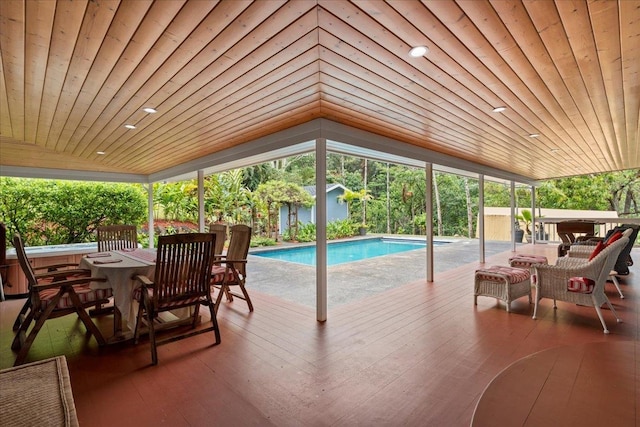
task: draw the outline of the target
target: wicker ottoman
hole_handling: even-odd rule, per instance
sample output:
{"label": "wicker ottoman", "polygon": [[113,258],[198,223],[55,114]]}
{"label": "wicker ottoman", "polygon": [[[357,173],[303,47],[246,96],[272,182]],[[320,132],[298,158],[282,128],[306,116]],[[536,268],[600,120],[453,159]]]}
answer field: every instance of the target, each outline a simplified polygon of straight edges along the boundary
{"label": "wicker ottoman", "polygon": [[522,268],[529,269],[535,264],[548,264],[548,260],[545,256],[526,254],[519,254],[509,258],[509,265],[512,267]]}
{"label": "wicker ottoman", "polygon": [[474,297],[474,304],[477,305],[477,296],[486,296],[496,298],[505,302],[507,312],[510,312],[510,305],[512,301],[523,296],[529,296],[529,303],[532,303],[530,273],[529,269],[518,268],[507,266],[493,266],[476,270],[475,274]]}

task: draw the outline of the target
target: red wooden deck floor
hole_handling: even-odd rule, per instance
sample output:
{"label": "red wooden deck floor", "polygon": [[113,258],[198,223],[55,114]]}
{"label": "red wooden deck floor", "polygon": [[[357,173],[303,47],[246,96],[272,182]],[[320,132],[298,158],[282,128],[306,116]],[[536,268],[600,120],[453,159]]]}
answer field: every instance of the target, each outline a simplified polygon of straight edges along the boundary
{"label": "red wooden deck floor", "polygon": [[[256,312],[249,314],[242,300],[223,304],[218,313],[223,343],[212,347],[213,337],[205,334],[159,347],[159,366],[151,367],[148,342],[99,349],[94,339],[86,340],[83,325],[73,316],[48,321],[29,354],[32,360],[63,354],[67,355],[79,421],[83,426],[146,425],[194,426],[205,425],[238,426],[253,425],[302,426],[402,425],[439,426],[468,426],[478,399],[491,380],[505,368],[525,356],[554,347],[589,343],[639,340],[640,272],[636,264],[630,275],[621,279],[626,298],[621,301],[611,284],[606,291],[624,323],[616,324],[612,315],[604,310],[612,334],[604,335],[594,309],[563,303],[554,311],[550,300],[542,300],[538,321],[531,318],[533,308],[524,297],[513,303],[511,314],[492,298],[480,297],[477,306],[473,305],[473,273],[478,264],[469,264],[436,276],[434,283],[415,282],[329,311],[327,323],[317,323],[314,309],[252,291]],[[15,355],[9,350],[13,334],[10,327],[22,301],[0,302],[0,367],[12,366]],[[555,248],[538,245],[523,247],[518,251],[543,253],[553,260]],[[510,251],[487,259],[487,264],[504,264]],[[110,316],[98,320],[106,335],[110,329]],[[629,425],[640,425],[637,413],[621,421]],[[640,264],[640,252],[637,248],[632,255]],[[599,410],[604,416],[609,409],[603,404]],[[495,425],[501,425],[498,413]]]}

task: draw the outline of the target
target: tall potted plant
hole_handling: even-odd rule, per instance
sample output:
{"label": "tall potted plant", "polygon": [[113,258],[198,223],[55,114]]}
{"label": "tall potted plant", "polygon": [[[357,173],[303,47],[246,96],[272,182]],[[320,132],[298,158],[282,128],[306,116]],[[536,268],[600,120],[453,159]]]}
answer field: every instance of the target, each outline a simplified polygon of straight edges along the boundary
{"label": "tall potted plant", "polygon": [[527,242],[531,242],[531,231],[530,227],[532,223],[533,217],[531,210],[527,209],[523,209],[520,214],[516,215],[516,219],[524,223],[524,235],[527,241]]}

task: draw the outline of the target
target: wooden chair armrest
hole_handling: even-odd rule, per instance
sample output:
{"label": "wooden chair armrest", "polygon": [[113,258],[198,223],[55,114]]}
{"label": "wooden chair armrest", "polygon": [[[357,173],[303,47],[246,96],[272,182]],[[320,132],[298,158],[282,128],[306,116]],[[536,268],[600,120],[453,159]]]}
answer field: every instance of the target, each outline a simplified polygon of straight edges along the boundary
{"label": "wooden chair armrest", "polygon": [[154,287],[154,282],[150,280],[147,276],[141,275],[137,275],[133,277],[135,278],[134,279],[139,281],[143,286],[148,287]]}
{"label": "wooden chair armrest", "polygon": [[234,263],[245,263],[245,265],[248,261],[247,259],[237,260],[229,259],[226,259],[222,260],[214,260],[212,263],[212,264],[217,265],[229,263],[231,264]]}
{"label": "wooden chair armrest", "polygon": [[76,268],[77,269],[61,270],[34,274],[36,279],[53,278],[71,276],[77,276],[81,275],[86,276],[91,276],[91,271],[86,269],[82,269]]}
{"label": "wooden chair armrest", "polygon": [[58,281],[44,284],[39,284],[35,285],[36,290],[40,291],[53,288],[58,288],[66,286],[73,286],[93,282],[106,282],[107,278],[91,277],[81,277],[83,278],[78,278],[67,280]]}
{"label": "wooden chair armrest", "polygon": [[71,267],[78,267],[78,263],[61,263],[59,264],[46,265],[44,266],[33,267],[31,268],[35,271],[42,270],[56,270],[60,268]]}

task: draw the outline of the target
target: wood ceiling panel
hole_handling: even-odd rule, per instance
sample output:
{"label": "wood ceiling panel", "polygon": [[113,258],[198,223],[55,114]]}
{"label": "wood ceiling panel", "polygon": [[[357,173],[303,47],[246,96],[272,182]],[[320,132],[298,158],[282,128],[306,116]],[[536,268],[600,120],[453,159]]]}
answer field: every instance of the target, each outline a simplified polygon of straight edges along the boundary
{"label": "wood ceiling panel", "polygon": [[[577,31],[582,26],[591,27],[586,7],[581,8],[574,4],[567,10],[562,1],[557,3],[557,13],[551,13],[551,9],[537,2],[531,2],[524,5],[562,80],[563,90],[567,90],[576,108],[574,122],[589,138],[592,143],[593,153],[597,161],[604,162],[610,168],[619,158],[614,158],[611,142],[606,140],[611,136],[603,127],[598,119],[597,105],[601,100],[597,97],[602,96],[601,75],[598,71],[596,77],[592,71],[597,65],[597,57],[590,30],[587,37],[592,40],[575,40],[574,44],[580,44],[578,53],[572,47],[571,42],[573,38],[580,39],[586,34],[573,34],[571,30]],[[595,76],[598,80],[592,84],[592,95],[587,86]],[[608,113],[600,112],[605,116],[603,120],[611,121]],[[562,21],[570,21],[573,28],[567,28],[567,23]],[[563,12],[572,15],[563,20]],[[596,61],[594,65],[588,63]]]}
{"label": "wood ceiling panel", "polygon": [[6,100],[2,105],[7,105],[7,109],[2,111],[2,121],[11,125],[11,133],[5,135],[20,140],[24,140],[24,106],[25,102],[24,91],[25,58],[23,54],[24,48],[24,26],[22,17],[24,13],[24,4],[19,1],[2,1],[0,5],[0,47],[3,64],[3,82],[5,86]]}
{"label": "wood ceiling panel", "polygon": [[[185,46],[188,52],[191,39],[183,41],[192,35],[192,26],[200,23],[216,3],[204,3],[197,5],[193,3],[171,2],[171,8],[159,3],[155,3],[129,45],[109,75],[92,102],[91,106],[74,133],[69,139],[66,151],[81,156],[90,156],[98,146],[90,146],[90,141],[103,132],[110,116],[119,110],[128,98],[124,94],[134,93],[145,82],[153,76],[167,73],[167,67],[162,66],[180,45]],[[180,66],[178,61],[176,67]]]}
{"label": "wood ceiling panel", "polygon": [[[149,51],[152,57],[149,61],[160,66],[156,69],[150,66],[137,70],[127,79],[87,133],[82,137],[83,145],[74,149],[74,153],[85,156],[96,151],[102,146],[109,146],[110,142],[124,137],[128,130],[122,127],[126,124],[135,124],[147,114],[141,111],[144,106],[163,107],[160,100],[151,98],[180,73],[185,79],[185,68],[196,61],[208,60],[210,64],[224,52],[216,49],[218,37],[236,17],[235,12],[240,16],[246,9],[246,2],[223,2],[220,8],[215,7],[203,22],[187,20],[199,5],[192,2],[182,18],[177,21],[173,21],[166,31],[172,35],[174,22],[179,33],[182,28],[185,43],[175,45],[175,49],[167,59],[163,54],[167,51],[156,51],[150,46]],[[195,76],[200,70],[192,68],[187,71]]]}
{"label": "wood ceiling panel", "polygon": [[[266,122],[272,119],[275,114],[274,110],[279,111],[295,103],[296,98],[302,98],[307,99],[317,91],[317,77],[313,75],[295,82],[296,84],[285,87],[278,91],[269,91],[269,96],[262,93],[253,94],[261,102],[250,102],[250,99],[245,102],[239,102],[224,110],[223,114],[209,116],[207,126],[200,125],[194,130],[193,126],[187,129],[181,134],[175,135],[162,141],[156,140],[152,146],[143,146],[140,150],[136,150],[137,155],[135,159],[144,158],[150,152],[160,155],[171,150],[176,143],[188,148],[191,142],[197,141],[198,152],[211,153],[219,143],[231,134],[238,133],[238,129],[244,129],[250,118],[257,122],[262,121]],[[116,163],[126,165],[130,163],[125,159]],[[190,149],[186,148],[181,153],[188,153]]]}
{"label": "wood ceiling panel", "polygon": [[[554,4],[550,3],[539,16],[535,26],[524,4],[518,3],[508,4],[497,1],[490,4],[495,9],[504,25],[497,29],[508,31],[540,76],[540,85],[545,85],[557,101],[567,118],[561,121],[561,125],[568,129],[574,129],[577,133],[575,140],[581,141],[581,149],[592,162],[595,169],[603,169],[600,165],[602,161],[594,135],[582,113],[585,112],[595,120],[591,106],[579,105],[575,96],[582,96],[585,87],[578,81],[579,73],[569,74],[569,68],[575,65],[567,42],[561,38],[566,37]],[[570,77],[572,81],[565,81],[565,77]],[[556,60],[563,62],[562,64],[554,62]],[[573,94],[572,89],[578,92]]]}
{"label": "wood ceiling panel", "polygon": [[[88,79],[97,54],[104,42],[108,44],[113,39],[119,44],[118,39],[126,40],[131,36],[129,31],[120,32],[114,37],[109,37],[105,40],[108,31],[117,9],[119,1],[113,1],[89,2],[76,42],[57,106],[48,134],[46,148],[55,149],[59,146],[58,140],[63,128],[67,122],[80,92],[85,84],[90,87],[98,83]],[[122,25],[115,28],[127,28],[142,19],[142,14],[136,19],[136,15],[132,13],[133,7],[126,5],[146,5],[145,1],[131,3],[123,2],[123,8],[127,9],[120,17]],[[73,116],[68,126],[76,126]]]}
{"label": "wood ceiling panel", "polygon": [[[514,25],[531,25],[527,15],[517,14],[507,5],[499,5],[504,7],[503,13],[498,13],[491,4],[481,1],[479,2],[459,2],[458,5],[472,26],[476,27],[480,33],[482,38],[486,39],[491,47],[483,48],[483,52],[488,51],[495,51],[523,81],[538,100],[541,105],[537,107],[538,114],[546,123],[552,131],[551,135],[546,134],[545,128],[541,127],[539,132],[543,138],[548,137],[553,145],[550,149],[559,149],[557,154],[546,154],[556,158],[558,162],[563,162],[563,158],[568,158],[578,155],[586,149],[590,150],[589,146],[577,132],[574,126],[566,127],[569,117],[545,80],[555,77],[556,72],[552,62],[538,40],[537,33],[529,31],[527,35],[531,38],[518,37],[529,45],[525,50],[511,32],[507,29],[503,20],[506,15],[510,16],[509,22],[514,22]],[[597,163],[592,161],[593,156],[591,155],[584,161],[591,162],[590,167],[597,168]],[[559,174],[564,165],[560,163],[555,167]],[[560,144],[560,140],[573,143]],[[510,104],[506,106],[513,108]]]}
{"label": "wood ceiling panel", "polygon": [[[325,46],[334,46],[340,48],[340,54],[344,57],[341,61],[327,51],[322,53],[324,60],[339,66],[344,63],[342,68],[347,69],[358,70],[359,64],[366,65],[368,70],[367,79],[371,81],[376,81],[376,77],[383,75],[388,81],[378,83],[380,87],[392,87],[408,93],[399,95],[407,100],[412,100],[412,94],[421,94],[420,88],[412,87],[410,91],[401,88],[411,86],[414,82],[404,75],[398,75],[395,79],[391,76],[397,72],[395,68],[389,68],[365,57],[357,51],[348,49],[346,44],[342,43],[335,37],[321,32],[320,43]],[[487,142],[487,134],[499,135],[492,142],[502,143],[501,153],[514,153],[514,141],[525,139],[520,135],[513,133],[507,129],[509,136],[502,135],[501,130],[493,129],[485,122],[461,108],[458,103],[443,99],[436,107],[428,107],[431,111],[436,111],[431,117],[433,121],[425,121],[425,133],[430,126],[438,127],[441,123],[444,127],[457,128],[464,125],[475,135],[482,134],[482,141]],[[479,154],[480,151],[487,153],[492,151],[491,147],[487,149],[484,144],[478,144],[478,137],[465,149]],[[431,94],[440,88],[435,85],[432,92],[422,91],[422,101],[419,97],[413,98],[417,105],[427,105],[426,98],[431,100],[434,98]],[[460,134],[445,141],[447,145],[458,145],[461,141]],[[425,140],[421,145],[440,151],[440,145],[432,144]],[[348,30],[334,23],[331,27],[340,29],[339,34],[343,34]],[[524,153],[528,152],[527,141],[523,141],[521,147]],[[355,80],[348,83],[357,86]],[[409,70],[403,74],[410,74]],[[453,113],[454,119],[449,115]],[[394,83],[389,86],[389,81]],[[445,111],[439,109],[444,107]],[[361,74],[365,73],[360,69]],[[495,137],[490,136],[489,140]],[[351,62],[346,62],[348,58]]]}
{"label": "wood ceiling panel", "polygon": [[[36,61],[30,63],[37,67],[47,63],[47,67],[42,96],[43,101],[38,115],[38,129],[36,133],[36,143],[43,147],[47,147],[49,133],[53,124],[54,117],[58,114],[58,108],[62,94],[62,89],[68,74],[74,50],[88,4],[85,0],[72,3],[61,1],[56,2],[55,18],[51,29],[43,28],[42,32],[50,31],[51,39],[47,58],[41,57]],[[48,25],[48,22],[40,21],[41,26]],[[74,76],[81,79],[85,76]]]}
{"label": "wood ceiling panel", "polygon": [[[640,6],[637,2],[631,1],[629,2],[619,2],[620,39],[622,64],[622,81],[624,97],[625,119],[627,131],[627,142],[629,146],[629,154],[625,159],[625,167],[629,168],[636,167],[640,164],[640,149],[639,145],[640,135],[640,127],[638,126],[640,114],[640,71]],[[597,40],[600,34],[595,34]]]}
{"label": "wood ceiling panel", "polygon": [[[305,18],[312,15],[306,14],[302,19],[302,25],[292,26],[281,32],[276,38],[293,43],[270,58],[272,51],[265,49],[260,49],[253,53],[248,60],[239,62],[202,86],[198,91],[188,96],[184,95],[177,100],[169,100],[164,103],[172,108],[162,115],[153,115],[146,118],[151,124],[155,120],[155,126],[148,126],[138,134],[133,134],[131,141],[119,141],[123,143],[133,143],[142,138],[154,140],[154,145],[178,131],[192,132],[204,126],[218,127],[215,121],[220,114],[230,114],[226,109],[234,108],[233,105],[246,99],[245,104],[254,103],[258,98],[254,94],[259,92],[263,87],[271,85],[276,78],[281,79],[286,77],[282,70],[289,71],[298,67],[305,67],[317,57],[311,50],[317,42],[317,35],[304,32],[308,30],[304,22]],[[122,158],[116,157],[112,161],[119,162]],[[279,86],[273,86],[273,90],[280,90]],[[177,121],[178,116],[182,118],[183,122]],[[110,150],[119,147],[111,145]]]}
{"label": "wood ceiling panel", "polygon": [[[640,0],[615,1],[463,0],[434,1],[308,0],[287,1],[217,0],[75,0],[0,0],[0,166],[47,167],[156,175],[181,164],[317,118],[325,118],[403,142],[535,179],[640,167],[639,133],[640,103]],[[431,51],[423,57],[413,58],[406,53],[415,44],[425,44]],[[509,108],[500,115],[490,111],[499,104]],[[159,113],[149,115],[141,109],[154,106]],[[125,122],[137,125],[135,130],[124,129]]]}
{"label": "wood ceiling panel", "polygon": [[[285,103],[279,103],[277,109],[272,109],[268,106],[259,109],[228,125],[227,132],[216,130],[207,129],[200,135],[189,139],[190,143],[186,145],[186,148],[177,153],[169,147],[165,150],[152,148],[146,151],[137,159],[143,168],[149,164],[159,163],[164,167],[170,167],[175,161],[174,156],[179,155],[181,162],[193,160],[211,152],[200,147],[208,145],[209,138],[214,138],[218,141],[216,145],[219,150],[232,147],[227,142],[228,137],[241,134],[240,139],[246,142],[245,135],[254,134],[256,138],[266,135],[266,129],[273,128],[272,123],[276,121],[281,121],[282,117],[290,114],[294,114],[301,109],[308,111],[306,106],[317,101],[319,97],[317,91],[312,88],[300,91],[307,96],[301,98],[296,94],[290,98],[284,99]],[[242,132],[237,131],[238,127],[242,128]],[[171,152],[171,156],[167,156],[167,152]]]}
{"label": "wood ceiling panel", "polygon": [[40,60],[47,57],[50,45],[51,31],[55,14],[56,2],[27,2],[25,10],[27,27],[25,29],[25,59],[28,63],[25,66],[24,84],[25,102],[25,131],[24,140],[35,144],[38,127],[38,117],[42,102],[43,86],[46,74],[46,68],[41,65]]}
{"label": "wood ceiling panel", "polygon": [[[493,48],[478,29],[464,15],[461,9],[453,3],[447,3],[447,7],[435,7],[432,1],[425,5],[432,8],[428,11],[421,3],[407,2],[397,2],[392,4],[404,17],[419,25],[429,40],[428,45],[435,49],[453,53],[455,61],[465,68],[473,72],[476,77],[484,76],[481,80],[500,98],[493,101],[493,105],[508,105],[523,115],[526,121],[520,125],[526,135],[537,133],[542,135],[537,141],[534,157],[539,158],[546,155],[554,146],[550,141],[559,135],[546,124],[550,121],[555,121],[525,84],[526,76],[517,74]],[[526,147],[532,145],[526,139],[521,143]],[[561,131],[563,138],[567,133]],[[537,77],[534,71],[532,76]]]}
{"label": "wood ceiling panel", "polygon": [[[277,8],[278,2],[271,2],[272,9],[254,7],[246,10],[235,20],[216,38],[217,43],[206,48],[158,90],[150,102],[158,108],[167,108],[174,115],[182,115],[190,104],[208,96],[208,85],[213,81],[216,86],[223,79],[219,80],[221,75],[238,63],[237,58],[242,58],[245,52],[249,52],[255,48],[255,44],[264,42],[272,37],[282,29],[282,24],[287,22],[294,15],[299,15],[299,10],[288,7]],[[242,61],[244,69],[236,69],[239,76],[248,71],[262,60],[260,55],[251,55],[249,60]],[[123,144],[122,131],[117,132],[104,139],[104,145]],[[243,38],[252,26],[248,24],[256,25],[251,38]],[[277,11],[289,14],[284,16],[278,13],[271,18],[271,13]],[[215,56],[207,54],[211,51],[217,52]],[[172,97],[170,101],[165,100],[168,95]],[[155,116],[149,119],[154,121]]]}
{"label": "wood ceiling panel", "polygon": [[[490,117],[485,113],[486,109],[493,108],[483,98],[490,97],[491,93],[485,93],[481,90],[473,92],[467,88],[472,84],[477,84],[477,79],[472,82],[460,76],[464,75],[469,78],[469,73],[464,72],[460,67],[456,65],[456,71],[448,74],[443,71],[444,63],[452,60],[448,56],[444,55],[431,61],[422,61],[419,70],[423,74],[419,74],[407,64],[403,62],[398,63],[398,58],[385,58],[387,63],[393,68],[408,76],[413,75],[417,79],[432,79],[445,86],[446,90],[440,90],[441,96],[451,104],[457,104],[475,116],[487,116],[485,121],[503,129],[513,128],[514,122],[510,120],[507,114]],[[370,30],[377,27],[369,22],[364,21],[362,17],[360,20],[353,20],[352,24],[359,28],[363,27],[369,29],[369,34],[372,40],[384,40],[386,45],[382,46],[387,52],[393,48],[394,44],[389,37],[382,38],[383,29]],[[502,148],[503,152],[512,152],[515,145],[519,145],[517,133],[515,139],[510,139]],[[360,16],[352,10],[333,10],[341,16]],[[337,28],[336,34],[343,34],[348,31],[345,27],[340,27],[340,23],[333,23],[331,28]],[[402,55],[406,56],[407,49],[402,48]],[[453,80],[452,75],[462,79],[462,81]],[[436,92],[440,89],[434,85],[432,91]],[[489,132],[489,125],[484,125],[484,129]],[[427,57],[431,60],[432,51]],[[371,56],[381,55],[376,52]],[[477,107],[483,105],[483,109]],[[523,144],[522,149],[527,148]],[[366,46],[370,49],[375,48]],[[404,68],[401,64],[405,64]]]}

